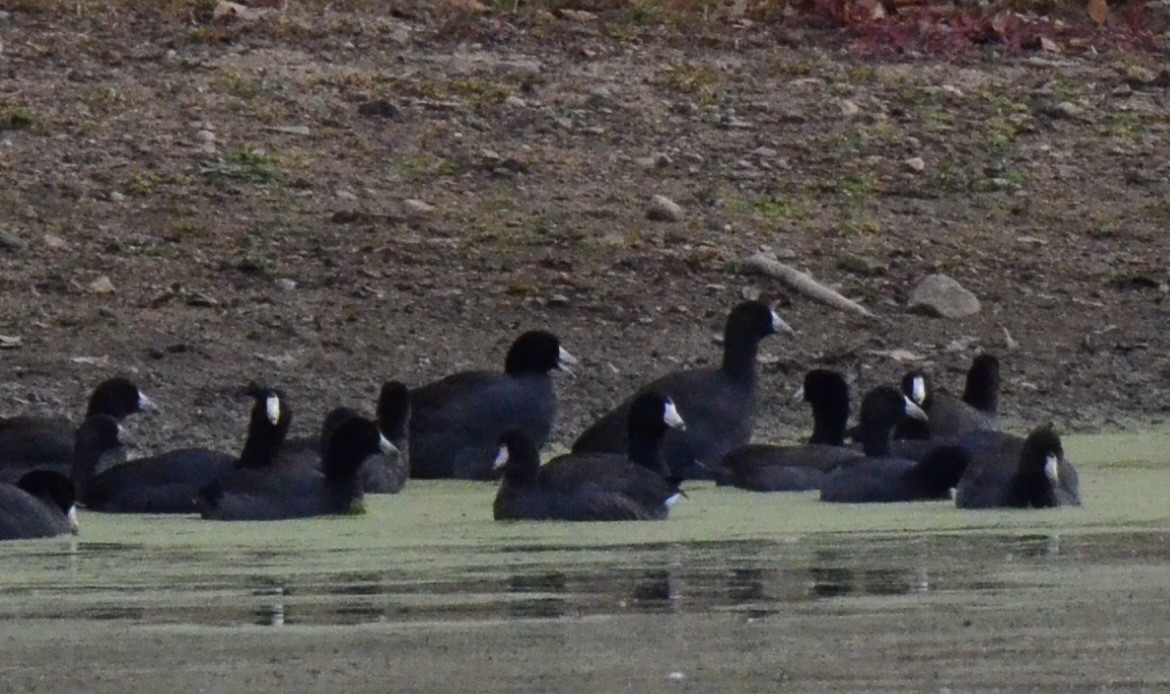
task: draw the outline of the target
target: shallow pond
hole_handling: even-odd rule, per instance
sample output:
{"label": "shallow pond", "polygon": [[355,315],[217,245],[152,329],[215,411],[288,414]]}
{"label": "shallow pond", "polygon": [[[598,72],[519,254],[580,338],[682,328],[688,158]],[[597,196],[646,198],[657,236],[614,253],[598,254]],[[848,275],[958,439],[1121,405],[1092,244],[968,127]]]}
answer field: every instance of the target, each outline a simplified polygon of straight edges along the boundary
{"label": "shallow pond", "polygon": [[88,690],[124,691],[132,683],[158,690],[331,689],[430,691],[667,691],[791,689],[1165,688],[1170,682],[1170,502],[1170,435],[1071,437],[1065,446],[1080,468],[1084,508],[1047,511],[964,512],[944,503],[850,506],[821,504],[810,494],[760,495],[695,483],[667,522],[631,524],[492,523],[489,514],[494,485],[470,483],[413,483],[399,497],[369,497],[365,516],[275,523],[221,524],[186,518],[82,515],[82,534],[75,539],[6,543],[0,562],[0,638],[4,639],[3,680],[10,691],[81,686]]}

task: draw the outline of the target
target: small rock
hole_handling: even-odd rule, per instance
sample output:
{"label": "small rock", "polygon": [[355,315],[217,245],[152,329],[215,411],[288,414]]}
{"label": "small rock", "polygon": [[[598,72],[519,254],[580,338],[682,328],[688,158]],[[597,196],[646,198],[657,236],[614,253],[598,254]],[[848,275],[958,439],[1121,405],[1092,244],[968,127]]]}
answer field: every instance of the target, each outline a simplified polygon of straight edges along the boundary
{"label": "small rock", "polygon": [[570,302],[569,298],[562,294],[554,294],[549,297],[546,304],[551,307],[561,307],[568,306]]}
{"label": "small rock", "polygon": [[510,95],[504,100],[503,105],[510,108],[526,108],[528,105],[525,99],[512,95]]}
{"label": "small rock", "polygon": [[293,291],[297,289],[298,285],[296,281],[288,278],[282,278],[275,281],[276,286],[283,291]]}
{"label": "small rock", "polygon": [[195,135],[196,144],[200,150],[206,153],[211,154],[216,151],[216,136],[211,130],[198,130]]}
{"label": "small rock", "polygon": [[103,275],[92,281],[88,286],[89,291],[96,294],[113,294],[116,290],[109,277]]}
{"label": "small rock", "polygon": [[116,203],[120,203],[125,201],[126,197],[125,195],[118,191],[111,191],[109,195],[110,201]]}
{"label": "small rock", "polygon": [[363,116],[383,118],[393,120],[399,120],[401,116],[401,112],[395,105],[384,99],[378,99],[365,102],[358,106],[358,113]]}
{"label": "small rock", "polygon": [[1002,326],[1002,330],[1004,335],[1004,346],[1006,351],[1012,351],[1019,347],[1017,340],[1016,341],[1008,330],[1006,326]]}
{"label": "small rock", "polygon": [[861,107],[854,102],[849,100],[842,100],[840,107],[842,114],[848,117],[853,117],[861,113]]}
{"label": "small rock", "polygon": [[23,250],[27,246],[24,242],[18,238],[5,233],[0,233],[0,248],[6,251],[15,253]]}
{"label": "small rock", "polygon": [[340,188],[335,191],[335,196],[341,199],[346,200],[353,201],[357,200],[357,196],[353,191],[346,189]]}
{"label": "small rock", "polygon": [[415,199],[404,200],[403,205],[406,209],[409,212],[417,214],[428,214],[434,211],[435,207],[421,200]]}
{"label": "small rock", "polygon": [[300,125],[279,125],[277,126],[266,126],[263,130],[285,134],[307,136],[311,134],[311,130],[308,126]]}
{"label": "small rock", "polygon": [[846,253],[839,257],[837,263],[839,268],[853,274],[869,277],[882,274],[886,271],[886,266],[873,258]]}
{"label": "small rock", "polygon": [[906,307],[911,312],[935,317],[950,318],[960,318],[976,314],[981,310],[980,302],[974,294],[964,288],[955,280],[943,274],[933,274],[925,278],[911,290]]}
{"label": "small rock", "polygon": [[1152,70],[1143,66],[1137,65],[1127,65],[1124,70],[1123,79],[1132,86],[1142,86],[1154,82],[1157,78],[1159,74]]}
{"label": "small rock", "polygon": [[913,157],[908,159],[903,163],[912,171],[919,173],[925,170],[926,164],[923,158],[919,157]]}
{"label": "small rock", "polygon": [[616,107],[616,103],[612,92],[607,87],[601,86],[590,90],[586,98],[586,106],[595,109],[612,109]]}
{"label": "small rock", "polygon": [[672,200],[662,195],[656,194],[651,199],[650,205],[646,213],[647,218],[653,221],[660,221],[675,222],[681,220],[683,213],[682,207]]}
{"label": "small rock", "polygon": [[22,346],[22,338],[19,336],[0,335],[0,349],[15,349]]}
{"label": "small rock", "polygon": [[1078,116],[1082,113],[1082,109],[1078,106],[1068,101],[1063,101],[1056,104],[1055,108],[1057,112],[1064,117],[1069,118],[1074,118]]}
{"label": "small rock", "polygon": [[200,292],[192,292],[186,296],[186,304],[193,307],[197,307],[208,308],[217,306],[219,304],[216,300],[209,296]]}

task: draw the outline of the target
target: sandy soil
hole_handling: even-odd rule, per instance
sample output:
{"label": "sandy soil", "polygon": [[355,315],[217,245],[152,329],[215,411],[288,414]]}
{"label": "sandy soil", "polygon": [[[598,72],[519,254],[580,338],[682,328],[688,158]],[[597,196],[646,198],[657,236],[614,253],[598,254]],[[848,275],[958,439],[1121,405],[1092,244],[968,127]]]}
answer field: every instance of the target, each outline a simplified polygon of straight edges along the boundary
{"label": "sandy soil", "polygon": [[[1004,414],[1013,428],[1053,418],[1065,429],[1091,430],[1161,421],[1166,410],[1167,219],[1170,215],[1170,100],[1151,55],[975,54],[959,64],[923,59],[855,59],[833,35],[764,25],[668,24],[630,16],[450,15],[394,2],[394,11],[295,8],[251,22],[220,24],[83,8],[66,14],[19,2],[0,16],[0,335],[5,335],[0,409],[78,413],[90,386],[109,373],[131,373],[168,413],[136,428],[148,447],[191,441],[235,445],[243,430],[242,384],[257,378],[286,386],[307,430],[335,402],[368,402],[388,377],[418,384],[458,369],[497,366],[511,338],[527,327],[551,327],[583,362],[575,377],[560,379],[563,413],[554,438],[562,442],[642,380],[673,367],[717,360],[716,336],[728,309],[746,295],[773,300],[799,336],[765,343],[760,438],[801,431],[808,415],[786,398],[806,368],[826,364],[849,371],[861,388],[899,376],[914,356],[954,389],[973,352],[988,349],[1004,357]],[[872,323],[815,303],[771,279],[745,273],[742,260],[764,247],[880,314]],[[949,274],[980,297],[982,311],[950,321],[909,314],[904,299],[916,282],[933,271]],[[651,221],[645,213],[655,193],[681,204],[681,221]]]}

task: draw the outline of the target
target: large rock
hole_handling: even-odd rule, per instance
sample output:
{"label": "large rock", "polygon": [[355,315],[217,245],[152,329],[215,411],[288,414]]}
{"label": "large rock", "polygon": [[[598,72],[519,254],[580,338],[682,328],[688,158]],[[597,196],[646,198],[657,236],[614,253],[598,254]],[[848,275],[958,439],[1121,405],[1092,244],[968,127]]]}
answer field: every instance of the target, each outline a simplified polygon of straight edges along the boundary
{"label": "large rock", "polygon": [[961,318],[979,313],[981,307],[978,298],[955,280],[943,274],[933,274],[925,278],[914,287],[909,294],[907,307],[909,311],[930,316],[948,318]]}

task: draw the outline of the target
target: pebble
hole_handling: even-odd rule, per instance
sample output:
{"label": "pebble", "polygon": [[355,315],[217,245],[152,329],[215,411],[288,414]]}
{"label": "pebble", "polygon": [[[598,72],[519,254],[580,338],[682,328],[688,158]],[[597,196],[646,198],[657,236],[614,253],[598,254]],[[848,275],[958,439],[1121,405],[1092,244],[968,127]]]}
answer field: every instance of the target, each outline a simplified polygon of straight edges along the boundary
{"label": "pebble", "polygon": [[526,108],[528,104],[525,99],[512,95],[504,99],[503,105],[510,108]]}
{"label": "pebble", "polygon": [[88,285],[88,289],[93,293],[98,294],[110,294],[115,293],[116,290],[112,282],[109,277],[104,275],[95,279]]}
{"label": "pebble", "polygon": [[950,318],[960,318],[976,314],[982,309],[977,297],[952,278],[942,274],[934,274],[926,277],[911,290],[908,298],[907,309],[912,312],[935,317]]}
{"label": "pebble", "polygon": [[15,253],[23,250],[26,245],[23,241],[18,238],[5,233],[0,233],[0,249]]}
{"label": "pebble", "polygon": [[647,218],[653,221],[657,221],[676,222],[681,220],[683,215],[683,210],[681,206],[669,198],[660,194],[656,194],[651,198],[650,205],[646,213]]}
{"label": "pebble", "polygon": [[392,103],[384,99],[377,99],[362,103],[358,107],[358,113],[363,116],[384,118],[391,120],[398,120],[401,116],[400,110]]}
{"label": "pebble", "polygon": [[288,278],[283,278],[275,280],[276,286],[283,291],[293,291],[297,289],[298,285],[296,281]]}
{"label": "pebble", "polygon": [[117,203],[125,202],[126,196],[118,191],[110,191],[109,198],[111,202]]}
{"label": "pebble", "polygon": [[46,247],[52,250],[62,250],[68,247],[68,243],[62,238],[56,235],[45,233],[42,238],[42,239]]}
{"label": "pebble", "polygon": [[338,188],[340,189],[335,190],[335,196],[340,199],[352,201],[356,201],[358,199],[356,194],[350,190],[346,189],[342,189]]}
{"label": "pebble", "polygon": [[428,214],[434,211],[435,207],[421,200],[415,199],[404,200],[403,205],[406,209],[409,212],[417,214]]}
{"label": "pebble", "polygon": [[311,134],[311,130],[308,126],[300,125],[280,125],[276,126],[267,126],[263,129],[270,132],[295,135],[307,136]]}
{"label": "pebble", "polygon": [[912,171],[919,173],[925,170],[926,164],[923,158],[919,157],[913,157],[908,159],[903,163]]}
{"label": "pebble", "polygon": [[848,272],[861,276],[873,276],[883,274],[886,268],[883,264],[873,258],[846,253],[839,257],[837,263],[839,268]]}

